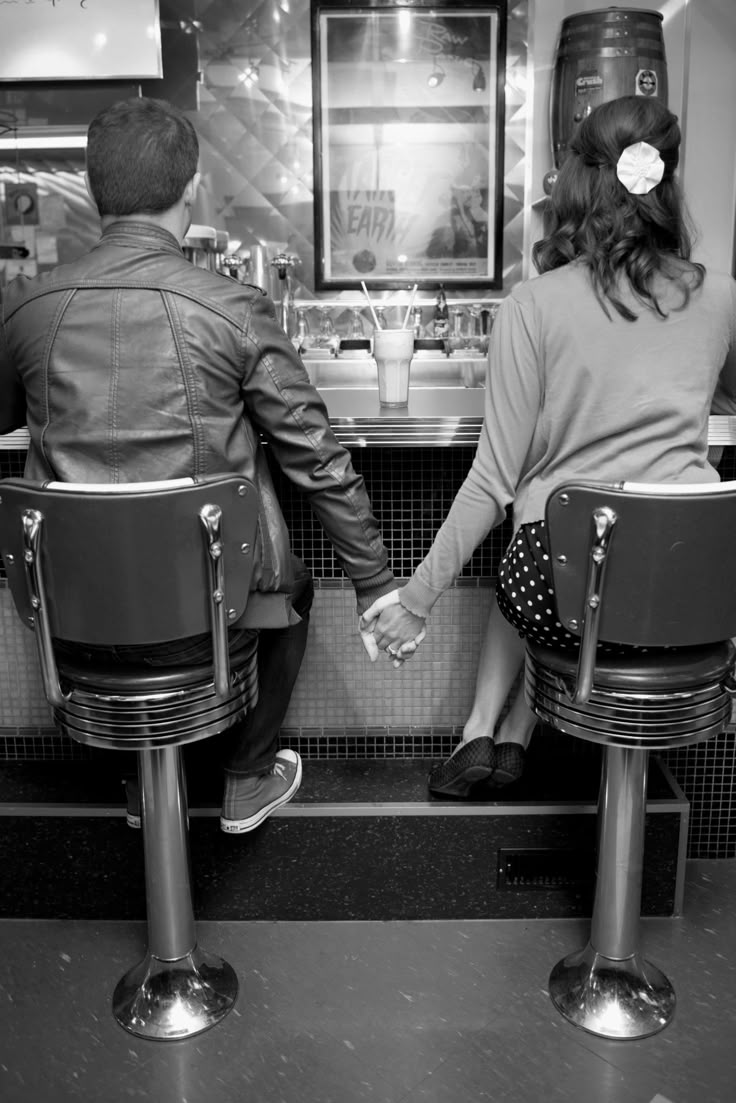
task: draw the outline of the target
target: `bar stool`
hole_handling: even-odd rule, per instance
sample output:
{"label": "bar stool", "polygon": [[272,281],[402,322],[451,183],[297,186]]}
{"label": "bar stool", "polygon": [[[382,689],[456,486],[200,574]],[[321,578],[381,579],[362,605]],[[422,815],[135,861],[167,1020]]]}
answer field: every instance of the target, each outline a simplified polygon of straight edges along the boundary
{"label": "bar stool", "polygon": [[[598,812],[598,856],[590,940],[585,948],[561,960],[550,973],[550,999],[567,1020],[593,1034],[612,1039],[643,1038],[664,1028],[675,1013],[675,992],[666,976],[640,955],[639,936],[648,751],[680,747],[713,737],[724,730],[730,720],[736,627],[736,587],[733,582],[732,556],[736,532],[736,482],[693,486],[620,484],[618,488],[577,483],[561,486],[548,498],[546,516],[558,617],[565,628],[581,639],[578,653],[527,643],[525,686],[527,702],[541,719],[562,732],[604,745]],[[613,655],[598,648],[599,640],[643,649]]]}
{"label": "bar stool", "polygon": [[[191,895],[187,809],[180,746],[222,732],[245,714],[257,697],[256,632],[244,633],[235,652],[228,654],[228,629],[245,611],[252,573],[259,500],[253,484],[236,475],[202,479],[120,485],[35,484],[18,478],[0,481],[0,546],[16,608],[23,622],[34,630],[45,693],[60,731],[85,745],[137,750],[141,790],[148,933],[148,953],[119,981],[113,996],[113,1014],[123,1028],[140,1037],[162,1040],[186,1038],[214,1025],[234,1006],[239,984],[229,963],[198,948]],[[198,666],[121,665],[84,657],[84,648],[148,646],[210,633],[213,660]],[[59,641],[74,643],[81,656],[70,661]]]}

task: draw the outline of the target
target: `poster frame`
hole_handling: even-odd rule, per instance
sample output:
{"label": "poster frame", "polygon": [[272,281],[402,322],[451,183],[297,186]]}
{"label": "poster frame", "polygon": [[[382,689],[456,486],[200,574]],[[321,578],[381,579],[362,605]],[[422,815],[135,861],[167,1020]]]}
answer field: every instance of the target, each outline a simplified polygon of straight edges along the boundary
{"label": "poster frame", "polygon": [[[502,288],[503,179],[506,0],[459,0],[441,5],[427,0],[360,0],[311,0],[314,166],[315,289],[322,291],[359,289],[363,280],[369,289],[422,288]],[[384,230],[383,254],[375,249],[368,236]],[[408,201],[394,185],[391,173],[403,183]],[[407,36],[398,58],[401,20]],[[450,167],[464,160],[455,184]],[[392,94],[392,86],[404,85],[404,95]],[[408,191],[431,201],[412,202]]]}

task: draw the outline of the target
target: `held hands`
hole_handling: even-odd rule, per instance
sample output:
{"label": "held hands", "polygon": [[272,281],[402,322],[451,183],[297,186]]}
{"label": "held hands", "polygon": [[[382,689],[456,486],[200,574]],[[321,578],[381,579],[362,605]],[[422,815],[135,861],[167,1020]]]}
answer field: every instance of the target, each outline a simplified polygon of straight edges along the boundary
{"label": "held hands", "polygon": [[394,667],[399,668],[403,663],[417,648],[426,635],[424,618],[414,615],[401,605],[398,589],[377,599],[359,619],[359,628],[362,641],[371,661],[375,662],[379,654],[379,650],[385,650],[392,659]]}

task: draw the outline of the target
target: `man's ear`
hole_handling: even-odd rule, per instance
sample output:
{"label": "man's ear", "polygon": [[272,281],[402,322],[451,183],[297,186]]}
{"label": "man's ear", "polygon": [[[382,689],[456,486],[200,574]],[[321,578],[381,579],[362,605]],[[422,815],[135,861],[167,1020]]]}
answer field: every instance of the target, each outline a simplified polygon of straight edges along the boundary
{"label": "man's ear", "polygon": [[84,176],[85,186],[89,197],[95,210],[98,210],[98,207],[90,185],[89,176],[88,172],[85,171]]}
{"label": "man's ear", "polygon": [[186,185],[183,197],[184,199],[185,205],[190,207],[193,205],[199,186],[201,178],[200,172],[198,170]]}

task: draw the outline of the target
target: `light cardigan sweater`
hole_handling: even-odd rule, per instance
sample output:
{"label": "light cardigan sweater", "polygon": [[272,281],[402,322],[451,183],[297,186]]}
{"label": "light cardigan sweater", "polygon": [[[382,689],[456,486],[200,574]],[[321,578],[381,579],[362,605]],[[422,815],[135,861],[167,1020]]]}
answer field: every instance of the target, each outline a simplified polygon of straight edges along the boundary
{"label": "light cardigan sweater", "polygon": [[718,474],[707,462],[708,413],[736,414],[736,283],[724,273],[707,272],[702,287],[692,294],[687,308],[678,311],[682,296],[664,281],[657,288],[667,318],[661,318],[627,292],[621,296],[639,316],[633,322],[625,320],[610,306],[608,318],[595,296],[586,267],[576,262],[518,285],[500,306],[492,331],[486,380],[484,421],[474,462],[429,552],[401,592],[402,605],[424,618],[489,532],[505,519],[507,507],[513,506],[514,527],[543,518],[547,499],[554,489],[570,478],[611,484],[626,480],[692,483],[718,481]]}

